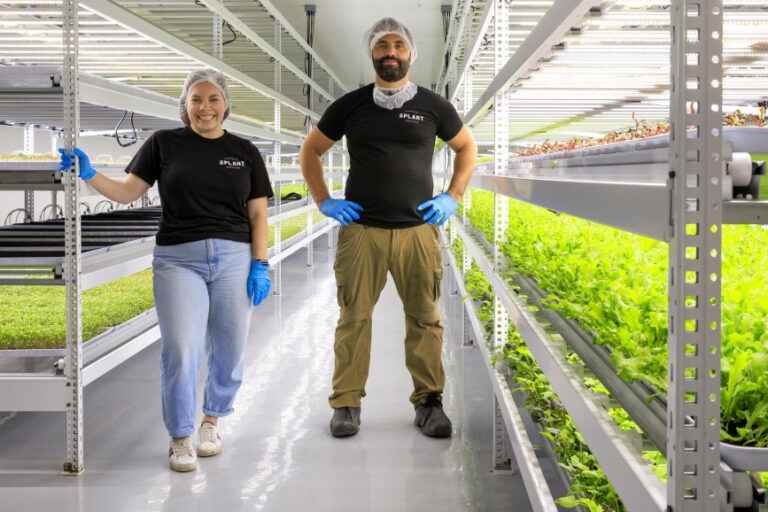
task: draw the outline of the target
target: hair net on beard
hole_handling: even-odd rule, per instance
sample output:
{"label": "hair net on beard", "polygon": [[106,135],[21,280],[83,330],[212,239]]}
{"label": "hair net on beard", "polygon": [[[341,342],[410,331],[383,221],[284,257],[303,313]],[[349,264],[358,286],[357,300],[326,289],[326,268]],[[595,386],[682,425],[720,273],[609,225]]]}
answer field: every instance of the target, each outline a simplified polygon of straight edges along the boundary
{"label": "hair net on beard", "polygon": [[227,106],[222,120],[226,120],[230,112],[230,99],[225,77],[222,73],[212,69],[203,69],[190,72],[185,79],[179,99],[180,115],[182,121],[186,126],[190,126],[190,122],[186,108],[186,103],[190,90],[197,84],[201,82],[207,82],[212,84],[218,89],[226,103]]}
{"label": "hair net on beard", "polygon": [[398,35],[406,41],[410,49],[411,53],[410,63],[412,64],[416,61],[418,54],[413,37],[408,29],[404,25],[393,18],[387,17],[376,22],[365,34],[365,41],[368,46],[368,57],[371,57],[375,44],[383,37],[389,34],[393,34]]}

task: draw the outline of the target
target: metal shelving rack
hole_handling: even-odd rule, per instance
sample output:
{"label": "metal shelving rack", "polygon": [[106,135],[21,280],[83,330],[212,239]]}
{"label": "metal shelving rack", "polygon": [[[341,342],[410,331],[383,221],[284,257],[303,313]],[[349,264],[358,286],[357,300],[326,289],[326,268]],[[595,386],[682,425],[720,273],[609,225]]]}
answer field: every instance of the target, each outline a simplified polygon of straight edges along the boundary
{"label": "metal shelving rack", "polygon": [[[0,40],[5,65],[0,68],[0,107],[4,120],[62,131],[63,147],[74,148],[81,129],[102,130],[113,128],[123,110],[135,113],[137,127],[147,131],[178,126],[178,87],[188,70],[203,66],[218,68],[230,78],[234,110],[224,127],[245,137],[271,140],[272,179],[278,196],[269,210],[269,223],[275,227],[275,243],[268,256],[275,269],[275,292],[281,289],[280,261],[327,233],[331,244],[336,224],[327,219],[284,241],[280,239],[280,224],[288,217],[311,214],[317,209],[308,198],[283,205],[279,198],[281,185],[301,178],[294,168],[283,174],[282,152],[284,143],[293,148],[301,144],[305,119],[319,119],[319,114],[301,105],[300,91],[305,84],[321,98],[313,106],[323,108],[347,88],[267,0],[246,3],[209,1],[201,3],[175,2],[149,7],[144,3],[97,0],[67,0],[40,5],[22,0],[10,0],[0,11],[8,22],[2,30],[18,34],[14,41]],[[81,294],[84,290],[150,266],[157,220],[136,227],[141,236],[116,244],[95,235],[104,246],[82,253],[84,234],[89,246],[98,241],[90,235],[91,217],[84,232],[79,212],[80,196],[89,193],[74,173],[59,173],[51,163],[0,164],[0,188],[7,190],[51,190],[64,192],[64,220],[46,224],[58,234],[34,232],[40,225],[14,225],[1,234],[12,244],[24,245],[13,232],[39,237],[48,252],[21,256],[11,247],[5,259],[0,253],[0,284],[63,284],[66,289],[66,344],[64,350],[18,350],[9,356],[63,358],[55,366],[64,373],[0,373],[0,410],[66,412],[66,445],[65,474],[80,474],[84,469],[83,430],[83,388],[160,338],[154,310],[148,311],[84,343],[82,338]],[[238,33],[237,43],[225,48],[222,35],[225,22]],[[316,70],[312,79],[298,67],[309,52]],[[327,175],[331,182],[344,172],[334,170]],[[274,45],[257,35],[273,33]],[[340,153],[342,170],[347,158],[342,147]],[[328,154],[328,164],[333,166],[333,153]]]}
{"label": "metal shelving rack", "polygon": [[[495,0],[491,9],[479,1],[472,23],[457,24],[446,46],[463,41],[462,56],[442,67],[440,85],[453,81],[448,96],[464,114],[465,123],[473,127],[481,149],[493,149],[494,159],[474,177],[471,185],[494,192],[494,244],[485,251],[466,231],[467,216],[451,220],[450,237],[461,236],[464,243],[464,262],[449,259],[455,271],[453,286],[462,294],[460,270],[466,271],[474,259],[493,284],[496,315],[490,349],[506,338],[506,321],[515,324],[629,511],[719,511],[752,510],[756,497],[749,475],[731,469],[720,458],[720,235],[722,223],[763,223],[768,215],[768,201],[730,201],[730,171],[724,172],[735,151],[766,152],[768,138],[753,129],[722,128],[723,105],[743,106],[764,96],[761,86],[768,84],[768,59],[748,47],[751,43],[740,22],[747,17],[756,25],[768,23],[764,9],[751,2],[687,0],[549,2],[540,13],[527,4],[528,15],[537,19],[534,28],[515,33],[514,2]],[[670,379],[665,422],[669,477],[666,489],[582,383],[565,357],[562,343],[552,341],[523,302],[500,277],[499,243],[508,219],[507,196],[670,242]],[[612,128],[634,124],[635,110],[651,121],[672,119],[671,136],[538,157],[508,159],[511,146],[538,142],[546,137],[594,136]],[[509,404],[495,368],[488,366],[496,395],[498,436],[519,440],[514,404]],[[533,463],[523,441],[516,453],[534,510],[548,510],[552,500],[538,489]],[[476,339],[484,339],[470,304],[465,304],[465,332]],[[748,84],[742,65],[752,65]],[[519,45],[513,43],[512,33],[523,35]],[[453,8],[466,9],[464,2],[456,1]],[[457,78],[451,70],[458,67],[464,71]],[[696,276],[691,284],[681,276]]]}

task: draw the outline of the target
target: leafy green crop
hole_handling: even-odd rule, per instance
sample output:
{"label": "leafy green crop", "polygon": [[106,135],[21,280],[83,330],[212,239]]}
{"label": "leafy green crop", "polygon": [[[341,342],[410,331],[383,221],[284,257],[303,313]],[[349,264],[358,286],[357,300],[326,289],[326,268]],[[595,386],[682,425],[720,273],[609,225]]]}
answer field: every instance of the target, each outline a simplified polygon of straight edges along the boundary
{"label": "leafy green crop", "polygon": [[[570,494],[557,500],[559,505],[566,508],[581,506],[590,511],[603,512],[621,512],[625,510],[619,498],[566,411],[516,329],[511,327],[506,345],[493,356],[495,360],[502,360],[510,368],[515,392],[524,393],[526,407],[542,430],[542,435],[550,441],[562,466],[568,474],[571,481]],[[474,304],[487,335],[490,336],[493,330],[493,292],[490,283],[474,262],[464,278],[467,292]],[[597,393],[608,393],[597,379],[592,379],[587,385]],[[453,250],[460,261],[463,247],[458,239],[454,244]]]}
{"label": "leafy green crop", "polygon": [[[665,393],[667,382],[667,270],[668,248],[666,244],[566,215],[556,215],[544,209],[511,200],[508,235],[503,250],[516,271],[534,278],[549,295],[546,301],[547,306],[574,320],[594,336],[596,342],[611,349],[613,362],[622,377],[628,380],[643,380]],[[768,388],[768,295],[764,292],[768,279],[768,232],[760,226],[723,226],[722,383],[722,439],[748,446],[768,447],[768,400],[764,391]],[[492,196],[490,192],[474,191],[469,216],[474,225],[490,238],[492,231]]]}
{"label": "leafy green crop", "polygon": [[[0,349],[60,348],[64,346],[65,332],[65,290],[63,286],[1,286],[0,291]],[[128,320],[153,306],[151,271],[147,270],[83,292],[82,297],[82,311],[83,339],[88,340],[112,327]]]}
{"label": "leafy green crop", "polygon": [[[503,250],[514,271],[534,278],[549,295],[544,305],[578,322],[611,352],[613,362],[620,375],[627,380],[644,380],[664,393],[667,385],[667,244],[518,202],[511,201],[508,235]],[[759,226],[723,226],[722,382],[722,439],[745,445],[768,447],[768,400],[764,396],[768,385],[768,299],[764,291],[768,277],[768,231]],[[623,507],[585,444],[579,445],[580,436],[517,334],[513,331],[503,357],[513,371],[515,385],[527,393],[526,405],[545,428],[545,436],[550,439],[562,464],[573,480],[571,495],[557,501],[563,507],[581,506],[590,511],[621,511]],[[490,240],[493,232],[493,197],[489,192],[472,191],[472,208],[468,212],[471,222]],[[492,326],[492,290],[477,269],[468,274],[467,289],[477,303],[484,325]],[[660,479],[666,479],[666,459],[659,451],[645,451],[644,455]],[[608,412],[621,429],[639,430],[623,409],[611,408]],[[585,385],[595,393],[604,394],[608,391],[596,379],[586,378]]]}

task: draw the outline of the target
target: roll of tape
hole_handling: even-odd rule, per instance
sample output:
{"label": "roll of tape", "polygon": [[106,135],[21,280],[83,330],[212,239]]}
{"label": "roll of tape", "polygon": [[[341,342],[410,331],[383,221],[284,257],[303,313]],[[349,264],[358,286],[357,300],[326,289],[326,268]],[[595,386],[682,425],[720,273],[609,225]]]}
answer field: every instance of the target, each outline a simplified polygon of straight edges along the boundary
{"label": "roll of tape", "polygon": [[742,187],[749,185],[752,177],[752,161],[749,153],[733,153],[732,158],[729,164],[729,170],[732,177],[733,186]]}

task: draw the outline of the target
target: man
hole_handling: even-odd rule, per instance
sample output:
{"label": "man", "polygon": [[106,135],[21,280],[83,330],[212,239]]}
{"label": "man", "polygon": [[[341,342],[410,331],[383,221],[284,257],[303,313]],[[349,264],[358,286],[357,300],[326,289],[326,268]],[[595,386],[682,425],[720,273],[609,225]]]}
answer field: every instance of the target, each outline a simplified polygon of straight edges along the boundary
{"label": "man", "polygon": [[[415,425],[428,437],[450,437],[452,425],[442,408],[442,393],[445,379],[441,356],[443,330],[438,305],[442,268],[437,226],[442,224],[454,213],[474,169],[476,146],[470,131],[463,125],[453,106],[444,99],[410,81],[410,67],[416,60],[417,52],[409,30],[393,18],[383,18],[369,30],[366,41],[376,76],[375,82],[345,95],[328,107],[317,127],[307,136],[300,153],[301,168],[312,194],[322,213],[342,223],[334,268],[338,286],[338,301],[341,311],[335,338],[335,367],[330,404],[334,411],[330,426],[332,435],[339,438],[354,435],[359,431],[361,404],[369,369],[372,311],[385,284],[387,273],[391,273],[404,306],[406,318],[406,365],[413,378],[414,390],[410,398],[416,409]],[[351,161],[344,199],[332,199],[323,181],[321,156],[346,134]],[[436,135],[446,141],[456,153],[454,172],[448,191],[434,197],[431,167]]]}

